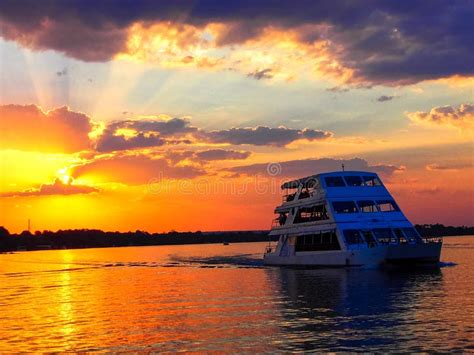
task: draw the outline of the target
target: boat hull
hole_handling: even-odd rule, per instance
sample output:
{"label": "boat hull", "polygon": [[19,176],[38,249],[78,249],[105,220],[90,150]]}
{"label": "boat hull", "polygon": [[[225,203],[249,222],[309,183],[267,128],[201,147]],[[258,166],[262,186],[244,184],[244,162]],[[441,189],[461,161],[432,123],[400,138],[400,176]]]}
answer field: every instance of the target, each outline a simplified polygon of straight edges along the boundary
{"label": "boat hull", "polygon": [[276,252],[264,254],[264,265],[287,266],[318,267],[347,266],[363,266],[368,267],[388,265],[407,265],[430,264],[434,265],[438,263],[440,258],[442,243],[422,243],[424,244],[388,245],[381,245],[371,248],[364,248],[353,250],[330,251],[320,252],[298,252],[293,255],[282,256]]}
{"label": "boat hull", "polygon": [[435,264],[439,262],[441,253],[442,243],[427,243],[412,245],[401,244],[390,246],[387,252],[385,263],[389,265],[399,266],[410,265]]}

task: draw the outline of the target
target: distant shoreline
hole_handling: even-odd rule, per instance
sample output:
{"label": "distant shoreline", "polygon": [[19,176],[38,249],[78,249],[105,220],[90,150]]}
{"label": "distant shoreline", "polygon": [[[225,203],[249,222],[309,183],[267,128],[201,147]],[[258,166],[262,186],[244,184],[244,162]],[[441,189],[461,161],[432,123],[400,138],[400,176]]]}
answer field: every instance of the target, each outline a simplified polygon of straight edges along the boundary
{"label": "distant shoreline", "polygon": [[[0,226],[0,252],[47,250],[93,248],[113,247],[169,245],[208,244],[219,244],[274,241],[278,238],[268,236],[269,231],[252,231],[184,232],[150,233],[142,231],[128,232],[106,232],[99,230],[82,229],[78,230],[60,230],[55,232],[47,231],[31,233],[27,231],[17,234],[11,234],[4,228]],[[441,237],[474,235],[474,227],[455,227],[436,224],[432,225],[415,225],[421,236],[432,236]]]}
{"label": "distant shoreline", "polygon": [[149,233],[141,231],[131,232],[106,232],[98,230],[62,230],[55,232],[51,232],[47,231],[33,234],[23,232],[20,234],[14,234],[0,237],[0,252],[47,250],[76,249],[93,248],[139,246],[180,245],[203,244],[218,244],[256,242],[265,242],[278,240],[274,237],[269,237],[268,231],[244,231],[222,232],[187,232]]}

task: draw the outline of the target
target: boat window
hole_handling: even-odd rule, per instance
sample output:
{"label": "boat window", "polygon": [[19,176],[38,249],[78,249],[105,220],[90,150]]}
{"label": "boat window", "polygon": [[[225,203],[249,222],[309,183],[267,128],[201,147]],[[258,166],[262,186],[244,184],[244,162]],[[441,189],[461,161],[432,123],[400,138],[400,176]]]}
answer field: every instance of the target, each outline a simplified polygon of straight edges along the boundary
{"label": "boat window", "polygon": [[366,231],[361,231],[362,235],[366,241],[369,247],[373,247],[377,244],[375,239],[371,231],[369,230],[364,230]]}
{"label": "boat window", "polygon": [[392,229],[398,243],[406,243],[407,241],[407,240],[404,236],[400,228],[399,228]]}
{"label": "boat window", "polygon": [[354,202],[352,201],[339,201],[337,202],[332,202],[333,208],[335,213],[339,214],[348,213],[357,213],[358,211],[356,206]]}
{"label": "boat window", "polygon": [[324,204],[319,204],[321,205],[317,205],[299,208],[299,209],[295,218],[294,223],[302,223],[314,221],[325,220],[329,219],[326,208]]}
{"label": "boat window", "polygon": [[392,236],[391,230],[388,228],[377,228],[373,229],[374,234],[378,242],[382,244],[387,244],[391,242]]}
{"label": "boat window", "polygon": [[408,241],[410,242],[421,243],[422,241],[422,240],[415,228],[402,228],[403,233]]}
{"label": "boat window", "polygon": [[376,186],[380,186],[382,185],[378,177],[374,176],[364,176],[362,177],[365,186],[370,186],[374,187]]}
{"label": "boat window", "polygon": [[278,225],[280,225],[281,226],[285,224],[288,216],[288,212],[282,212],[282,214],[281,212],[277,218]]}
{"label": "boat window", "polygon": [[357,205],[358,205],[360,211],[364,213],[378,212],[375,202],[370,200],[363,200],[361,201],[357,201]]}
{"label": "boat window", "polygon": [[359,176],[345,176],[344,179],[348,187],[349,186],[361,186],[363,185],[362,178]]}
{"label": "boat window", "polygon": [[284,201],[289,202],[289,201],[293,201],[295,197],[296,193],[295,191],[295,193],[291,193],[286,195],[285,197],[284,195]]}
{"label": "boat window", "polygon": [[336,250],[340,250],[340,246],[335,231],[328,231],[326,232],[307,235],[297,236],[296,240],[295,249],[296,252],[305,251],[319,251]]}
{"label": "boat window", "polygon": [[327,177],[325,178],[326,186],[329,187],[345,187],[345,184],[343,179],[339,176],[335,176],[333,177]]}
{"label": "boat window", "polygon": [[377,203],[378,207],[381,212],[393,212],[400,211],[399,207],[396,205],[395,201],[391,200],[378,200]]}
{"label": "boat window", "polygon": [[346,241],[347,244],[360,244],[364,243],[364,241],[360,234],[358,230],[353,229],[343,230],[344,237]]}

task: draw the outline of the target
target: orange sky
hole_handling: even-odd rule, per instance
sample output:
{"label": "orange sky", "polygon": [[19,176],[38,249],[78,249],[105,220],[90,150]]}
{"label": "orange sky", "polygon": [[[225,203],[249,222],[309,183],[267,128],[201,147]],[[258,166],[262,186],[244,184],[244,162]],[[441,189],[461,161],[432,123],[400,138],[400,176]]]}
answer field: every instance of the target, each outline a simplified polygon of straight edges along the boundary
{"label": "orange sky", "polygon": [[[83,228],[126,231],[139,229],[154,232],[177,230],[269,229],[275,207],[281,200],[278,185],[285,180],[340,168],[377,171],[412,222],[471,225],[474,218],[474,68],[465,61],[450,60],[447,68],[444,53],[467,53],[461,41],[449,41],[462,33],[445,33],[432,21],[423,28],[435,37],[410,27],[412,14],[381,9],[366,20],[364,13],[353,21],[362,21],[357,28],[328,12],[327,18],[319,18],[317,9],[284,13],[299,19],[293,22],[268,8],[266,15],[248,24],[248,15],[236,14],[193,18],[195,9],[164,9],[160,14],[131,12],[129,20],[115,18],[115,8],[94,17],[98,21],[108,19],[107,25],[93,27],[78,8],[73,21],[68,9],[57,3],[56,16],[39,7],[24,14],[0,18],[4,30],[0,39],[1,67],[0,116],[0,224],[15,233],[25,229],[30,218],[33,230]],[[424,52],[432,53],[433,64],[422,66]],[[268,174],[268,164],[277,164],[277,175]],[[454,15],[449,8],[444,12],[448,23]],[[39,26],[26,27],[23,18]],[[57,38],[61,32],[67,36],[65,42]],[[187,16],[174,17],[180,10]],[[63,11],[67,16],[55,17]]]}

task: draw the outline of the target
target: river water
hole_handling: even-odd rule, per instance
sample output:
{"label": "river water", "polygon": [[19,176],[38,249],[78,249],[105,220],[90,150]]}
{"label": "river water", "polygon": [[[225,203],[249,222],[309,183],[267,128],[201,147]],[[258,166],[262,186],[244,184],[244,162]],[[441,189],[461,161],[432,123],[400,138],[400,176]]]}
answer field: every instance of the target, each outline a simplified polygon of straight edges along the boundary
{"label": "river water", "polygon": [[266,243],[248,243],[244,244],[137,247],[23,252],[0,255],[0,352],[33,351],[137,351],[305,351],[356,351],[474,351],[474,237],[447,237],[444,242],[441,267],[432,270],[316,269],[304,270],[262,266],[261,258]]}

